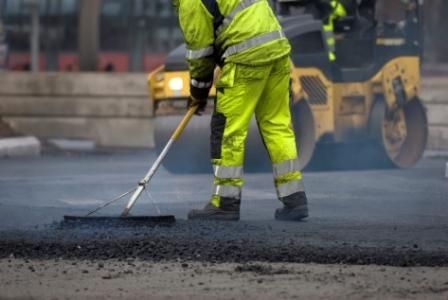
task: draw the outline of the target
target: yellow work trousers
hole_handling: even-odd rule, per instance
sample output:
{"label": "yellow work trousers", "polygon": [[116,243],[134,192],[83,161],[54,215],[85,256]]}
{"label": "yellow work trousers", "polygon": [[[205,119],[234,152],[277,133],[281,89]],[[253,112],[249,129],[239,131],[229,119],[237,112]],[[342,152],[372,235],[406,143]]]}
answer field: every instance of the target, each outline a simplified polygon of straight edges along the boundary
{"label": "yellow work trousers", "polygon": [[211,153],[214,172],[214,185],[211,202],[215,207],[220,207],[222,201],[228,198],[237,199],[241,198],[241,188],[243,184],[243,166],[245,141],[252,116],[255,114],[259,129],[273,165],[274,181],[279,199],[304,189],[301,184],[301,175],[297,161],[297,151],[294,132],[292,127],[289,103],[290,62],[289,57],[284,57],[262,66],[250,66],[230,63],[224,64],[220,78],[217,84],[217,94],[215,102],[215,109],[211,123]]}

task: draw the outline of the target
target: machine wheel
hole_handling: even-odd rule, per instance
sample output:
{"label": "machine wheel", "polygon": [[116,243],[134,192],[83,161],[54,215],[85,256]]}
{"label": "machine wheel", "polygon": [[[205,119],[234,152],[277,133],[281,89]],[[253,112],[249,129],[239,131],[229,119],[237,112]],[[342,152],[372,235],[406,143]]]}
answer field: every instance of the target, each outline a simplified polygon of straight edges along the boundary
{"label": "machine wheel", "polygon": [[[198,117],[194,116],[178,140],[173,145],[163,162],[163,166],[169,171],[173,173],[183,174],[192,173],[207,173],[211,172],[210,155],[210,115],[205,115]],[[252,120],[246,142],[245,164],[244,168],[245,172],[264,172],[272,170],[271,164],[269,158],[259,134],[255,120]],[[158,154],[160,153],[183,116],[176,115],[174,116],[160,116],[155,118],[155,134],[156,150]]]}
{"label": "machine wheel", "polygon": [[[204,116],[198,117],[194,116],[190,121],[186,128],[180,137],[172,146],[163,162],[163,166],[169,171],[173,173],[187,173],[210,172],[211,168],[208,157],[210,152],[208,141],[210,134],[207,124],[209,120],[208,116]],[[159,116],[155,118],[155,129],[154,133],[156,153],[160,154],[177,126],[183,117],[179,115],[170,115],[168,116]]]}
{"label": "machine wheel", "polygon": [[415,98],[407,103],[404,107],[394,111],[388,110],[382,98],[376,101],[372,109],[369,124],[369,130],[371,137],[373,137],[376,143],[380,145],[379,150],[381,156],[380,160],[387,164],[402,168],[412,167],[421,157],[426,145],[428,133],[428,129],[426,113],[422,103],[418,98]]}
{"label": "machine wheel", "polygon": [[296,137],[296,143],[298,151],[299,160],[301,169],[303,169],[307,166],[311,159],[313,155],[315,148],[315,128],[314,117],[311,110],[310,106],[308,102],[304,100],[299,101],[291,105],[291,116],[294,130]]}
{"label": "machine wheel", "polygon": [[[200,117],[194,116],[180,137],[173,145],[163,162],[163,166],[170,172],[183,174],[192,173],[207,173],[211,172],[210,158],[210,115],[204,115]],[[303,168],[307,165],[313,153],[315,145],[314,120],[309,104],[305,101],[300,101],[292,105],[291,112],[294,130],[297,138],[296,141],[299,152],[300,167]],[[271,172],[272,166],[269,157],[259,133],[255,120],[252,120],[246,142],[246,149],[244,170],[249,173],[258,172]],[[168,116],[159,116],[155,118],[155,134],[156,150],[158,154],[162,151],[169,138],[182,118],[180,115],[172,115]]]}

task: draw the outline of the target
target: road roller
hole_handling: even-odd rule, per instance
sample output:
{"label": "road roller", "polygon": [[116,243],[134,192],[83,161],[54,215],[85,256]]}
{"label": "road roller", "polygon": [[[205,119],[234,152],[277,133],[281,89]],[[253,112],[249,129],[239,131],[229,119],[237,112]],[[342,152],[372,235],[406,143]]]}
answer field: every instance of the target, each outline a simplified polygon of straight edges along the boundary
{"label": "road roller", "polygon": [[[392,2],[402,2],[403,18],[399,20],[380,20],[357,13],[337,20],[335,24],[336,60],[330,60],[322,21],[310,12],[308,8],[310,1],[296,0],[277,0],[273,5],[291,46],[291,65],[290,106],[301,168],[318,169],[345,169],[394,167],[405,168],[413,166],[421,157],[426,144],[428,131],[426,111],[419,97],[420,89],[420,67],[423,50],[423,0],[400,1],[379,1],[383,7]],[[148,87],[155,114],[155,133],[156,151],[160,151],[185,112],[189,91],[189,74],[185,56],[186,50],[185,45],[181,45],[167,55],[165,63],[148,75]],[[183,135],[164,161],[164,167],[175,173],[210,172],[209,153],[210,120],[215,92],[212,88],[210,95],[208,110],[201,116],[193,117]],[[262,172],[271,170],[271,165],[254,120],[251,124],[246,144],[245,172]],[[217,67],[214,80],[220,75]]]}

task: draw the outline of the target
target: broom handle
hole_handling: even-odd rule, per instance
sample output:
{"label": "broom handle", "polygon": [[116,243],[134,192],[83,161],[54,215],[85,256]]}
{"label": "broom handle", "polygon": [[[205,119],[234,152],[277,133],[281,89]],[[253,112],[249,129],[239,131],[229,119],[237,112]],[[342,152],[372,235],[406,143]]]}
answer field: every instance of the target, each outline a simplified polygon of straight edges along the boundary
{"label": "broom handle", "polygon": [[139,183],[137,188],[131,197],[122,213],[121,217],[126,217],[133,206],[145,188],[147,183],[149,182],[159,167],[174,142],[178,139],[199,106],[197,105],[190,107],[167,143],[149,170],[146,175]]}

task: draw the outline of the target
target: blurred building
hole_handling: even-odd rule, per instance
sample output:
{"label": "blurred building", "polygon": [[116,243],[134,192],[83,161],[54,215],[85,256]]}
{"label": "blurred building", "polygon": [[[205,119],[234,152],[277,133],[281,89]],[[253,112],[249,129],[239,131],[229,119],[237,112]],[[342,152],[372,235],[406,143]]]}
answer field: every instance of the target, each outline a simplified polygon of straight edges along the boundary
{"label": "blurred building", "polygon": [[[178,28],[176,16],[170,1],[162,0],[99,0],[98,23],[99,27],[98,36],[99,45],[97,53],[97,70],[106,71],[144,71],[151,70],[162,62],[166,53],[182,42],[182,36]],[[40,21],[40,53],[39,62],[41,70],[57,70],[66,71],[79,70],[79,48],[83,34],[79,29],[79,16],[82,12],[81,7],[82,0],[38,0]],[[7,34],[6,40],[9,47],[9,57],[8,64],[10,70],[28,70],[30,66],[30,0],[0,0],[0,18],[4,23]],[[95,0],[88,4],[93,8]]]}
{"label": "blurred building", "polygon": [[6,70],[7,68],[9,56],[9,47],[6,41],[6,32],[4,28],[3,24],[0,19],[0,71]]}
{"label": "blurred building", "polygon": [[[177,16],[169,0],[0,0],[0,25],[3,21],[6,34],[1,46],[3,58],[7,52],[6,67],[13,70],[30,70],[30,48],[31,22],[30,1],[37,1],[39,6],[40,34],[39,64],[41,70],[56,71],[75,71],[81,69],[114,72],[139,71],[149,71],[162,63],[166,53],[182,42],[182,36],[178,27]],[[427,18],[425,26],[426,40],[425,58],[427,62],[448,61],[448,43],[444,36],[444,29],[448,23],[448,0],[428,0],[425,5]],[[402,19],[403,16],[396,16],[397,12],[403,13],[403,0],[380,0],[377,5],[377,16],[381,19]]]}

